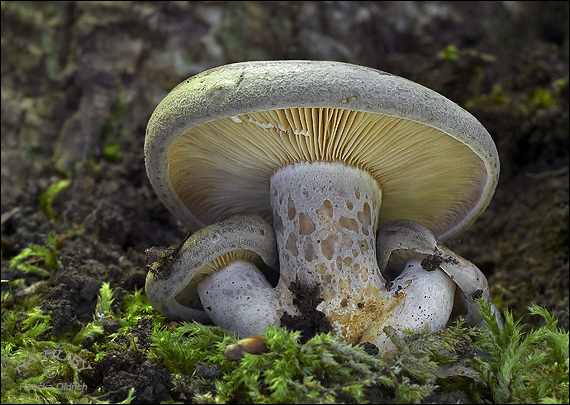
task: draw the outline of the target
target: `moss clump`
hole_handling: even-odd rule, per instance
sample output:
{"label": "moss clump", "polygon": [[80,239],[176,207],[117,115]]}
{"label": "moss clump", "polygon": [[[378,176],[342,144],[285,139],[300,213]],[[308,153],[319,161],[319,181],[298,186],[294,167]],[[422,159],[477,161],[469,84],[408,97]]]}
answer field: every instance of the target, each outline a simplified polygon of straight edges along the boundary
{"label": "moss clump", "polygon": [[[48,234],[46,246],[32,244],[25,248],[10,261],[10,268],[15,268],[30,273],[34,273],[46,277],[50,277],[57,268],[56,252],[57,238],[53,231]],[[42,261],[49,270],[45,270],[45,269],[34,264]]]}
{"label": "moss clump", "polygon": [[[102,283],[92,321],[80,330],[57,336],[50,335],[51,317],[39,309],[40,295],[8,301],[2,311],[2,402],[102,402],[109,387],[95,385],[90,392],[49,387],[50,382],[63,382],[83,386],[105,357],[109,363],[109,353],[136,352],[140,357],[164,364],[170,373],[169,377],[175,389],[170,392],[171,400],[191,400],[197,403],[239,402],[244,403],[359,403],[374,402],[419,403],[438,399],[434,395],[456,394],[460,401],[504,403],[568,403],[568,333],[559,329],[554,318],[544,309],[535,305],[528,308],[531,314],[545,318],[545,326],[525,334],[509,312],[505,314],[505,328],[499,329],[489,307],[481,303],[481,312],[489,327],[484,329],[465,327],[461,321],[434,334],[406,332],[403,336],[388,328],[384,329],[400,350],[395,359],[386,364],[366,353],[363,347],[346,345],[330,334],[318,334],[304,344],[300,343],[300,332],[292,332],[284,328],[269,327],[264,334],[268,352],[256,355],[246,353],[238,362],[225,359],[224,349],[238,339],[234,333],[221,328],[194,323],[173,323],[156,314],[140,290],[126,295],[119,310],[112,302],[117,298],[108,283]],[[142,393],[132,389],[125,398],[126,404]],[[149,325],[146,333],[141,334],[143,324]],[[115,326],[111,331],[108,327],[110,319]],[[22,390],[22,384],[36,388]]]}
{"label": "moss clump", "polygon": [[40,207],[42,211],[48,219],[52,220],[52,221],[56,219],[57,213],[53,208],[53,202],[56,195],[65,188],[66,188],[71,184],[71,180],[67,179],[51,184],[40,196]]}
{"label": "moss clump", "polygon": [[490,328],[480,330],[481,337],[474,345],[486,355],[474,358],[473,364],[489,387],[496,403],[569,403],[569,334],[557,327],[557,321],[543,308],[534,304],[529,307],[530,314],[543,317],[547,324],[524,335],[519,321],[515,322],[510,312],[505,312],[505,325],[503,329],[499,328],[489,307],[483,304],[480,311]]}
{"label": "moss clump", "polygon": [[390,376],[380,373],[384,366],[382,362],[365,353],[362,347],[354,347],[341,343],[330,334],[318,334],[303,345],[299,344],[300,332],[290,332],[283,328],[270,327],[265,331],[266,344],[270,352],[262,355],[246,355],[233,370],[216,383],[216,402],[227,402],[238,397],[254,403],[335,403],[348,401],[365,402],[365,388],[379,383],[392,388],[396,383]]}
{"label": "moss clump", "polygon": [[467,109],[472,109],[481,108],[487,106],[496,105],[511,104],[513,103],[513,99],[511,95],[507,95],[502,86],[498,84],[494,84],[489,94],[476,94],[472,99],[467,100],[464,107]]}
{"label": "moss clump", "polygon": [[[39,306],[41,295],[35,295],[25,299],[14,299],[8,302],[9,292],[3,294],[2,299],[5,305],[2,310],[2,341],[1,345],[2,361],[1,377],[2,381],[2,403],[77,403],[100,402],[86,394],[84,380],[91,372],[97,361],[97,355],[103,355],[113,345],[112,341],[117,334],[107,334],[102,326],[102,320],[105,315],[115,317],[125,330],[134,325],[133,319],[138,319],[151,305],[141,305],[141,291],[130,294],[124,300],[123,313],[117,314],[111,311],[113,292],[108,283],[103,283],[99,293],[93,321],[79,331],[70,331],[62,337],[50,336],[51,316],[43,313]],[[89,339],[98,341],[87,350],[83,347],[83,343]],[[123,403],[129,403],[133,398],[133,390]]]}
{"label": "moss clump", "polygon": [[[2,311],[2,337],[1,341],[2,365],[1,373],[2,387],[1,399],[3,403],[69,403],[79,401],[84,397],[81,389],[66,389],[64,384],[81,386],[78,369],[79,360],[88,356],[88,352],[79,347],[72,345],[65,340],[50,340],[45,337],[50,329],[51,317],[43,313],[37,305],[39,296],[35,296],[30,298],[19,301],[18,310],[12,310],[5,307]],[[52,379],[57,375],[57,383]]]}
{"label": "moss clump", "polygon": [[479,109],[491,106],[506,105],[510,105],[515,107],[525,115],[528,115],[531,111],[538,110],[547,109],[558,104],[562,94],[566,89],[568,85],[568,77],[555,80],[551,83],[550,87],[530,89],[523,92],[506,91],[498,84],[494,84],[489,94],[478,94],[466,101],[464,107],[467,109]]}
{"label": "moss clump", "polygon": [[178,374],[192,374],[195,370],[196,363],[221,364],[224,372],[231,368],[231,363],[226,362],[223,352],[226,345],[237,340],[235,334],[218,327],[212,327],[194,323],[182,323],[182,326],[173,329],[165,325],[155,324],[150,337],[153,342],[154,349],[150,355],[151,359],[166,358],[165,363],[171,373]]}

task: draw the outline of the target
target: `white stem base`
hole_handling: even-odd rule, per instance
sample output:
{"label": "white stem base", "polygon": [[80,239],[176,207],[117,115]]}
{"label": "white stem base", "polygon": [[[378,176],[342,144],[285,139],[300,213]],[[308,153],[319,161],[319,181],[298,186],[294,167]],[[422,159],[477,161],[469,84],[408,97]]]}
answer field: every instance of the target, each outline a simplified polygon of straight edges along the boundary
{"label": "white stem base", "polygon": [[362,336],[362,341],[368,341],[378,346],[380,354],[384,361],[391,360],[397,351],[395,346],[383,331],[385,326],[390,326],[397,330],[410,329],[417,332],[425,329],[430,332],[434,332],[445,327],[449,319],[453,307],[456,284],[439,267],[433,271],[426,271],[420,264],[420,260],[413,260],[408,262],[399,277],[386,285],[393,297],[393,301],[397,303],[389,313],[379,314],[373,325]]}
{"label": "white stem base", "polygon": [[234,331],[241,337],[246,337],[254,335],[262,335],[266,327],[273,324],[278,324],[282,311],[278,310],[278,300],[276,290],[272,287],[258,268],[253,264],[247,261],[238,260],[230,263],[222,269],[208,276],[198,284],[197,289],[203,306],[215,325]]}

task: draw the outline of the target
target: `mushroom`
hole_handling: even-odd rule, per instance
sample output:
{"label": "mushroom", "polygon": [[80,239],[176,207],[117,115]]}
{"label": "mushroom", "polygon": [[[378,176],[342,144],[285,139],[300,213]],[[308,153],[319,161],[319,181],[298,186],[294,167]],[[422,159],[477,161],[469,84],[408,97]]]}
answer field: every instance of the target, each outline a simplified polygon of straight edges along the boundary
{"label": "mushroom", "polygon": [[[410,277],[411,272],[419,275],[416,288],[424,288],[419,294],[407,295],[406,300],[414,300],[423,293],[426,298],[418,300],[417,306],[412,303],[406,306],[412,313],[409,317],[415,319],[423,307],[436,304],[450,309],[449,305],[453,304],[454,316],[450,317],[449,322],[461,316],[469,326],[482,326],[486,325],[478,310],[477,299],[483,298],[485,302],[491,306],[498,324],[504,324],[499,311],[491,301],[488,283],[486,277],[474,264],[455,253],[439,242],[433,233],[427,228],[419,223],[409,220],[396,220],[383,224],[379,229],[377,235],[377,258],[380,271],[389,280],[388,284],[392,289],[402,284],[402,281]],[[367,339],[374,340],[371,335],[376,334],[377,345],[390,347],[383,352],[391,351],[395,349],[382,330],[385,325],[378,325],[377,329],[372,328],[366,331]],[[457,287],[455,297],[449,295],[445,289],[449,287],[443,282],[433,283],[432,278],[440,277],[444,274],[443,278],[453,282],[453,287]],[[434,294],[444,297],[445,302],[438,301]],[[426,279],[421,273],[430,274]],[[393,322],[400,321],[396,318]],[[397,329],[397,325],[391,325]]]}
{"label": "mushroom", "polygon": [[[404,296],[419,294],[415,287],[432,277],[424,271],[408,272],[398,294],[386,287],[387,281],[378,268],[376,253],[376,234],[379,225],[397,219],[407,219],[421,223],[440,239],[456,235],[470,225],[488,205],[498,181],[499,161],[495,145],[484,127],[469,113],[438,93],[403,78],[363,66],[327,61],[262,61],[231,64],[206,71],[186,80],[169,93],[156,109],[148,124],[145,145],[147,174],[160,199],[177,218],[192,231],[213,224],[239,213],[255,214],[272,223],[277,243],[280,277],[275,289],[278,305],[268,319],[279,319],[283,313],[297,314],[289,287],[293,281],[318,288],[323,301],[317,307],[329,320],[336,335],[346,342],[365,342],[367,330],[377,327],[403,310]],[[444,327],[451,308],[434,307],[409,323]],[[438,274],[435,281],[442,295],[453,296],[455,285],[444,273]]]}
{"label": "mushroom", "polygon": [[151,305],[161,313],[172,318],[184,320],[193,320],[205,323],[212,322],[241,335],[262,334],[266,325],[277,322],[270,315],[276,313],[277,298],[273,289],[260,269],[264,264],[272,268],[277,268],[277,253],[273,228],[264,220],[256,216],[246,215],[235,215],[230,218],[197,231],[191,235],[172,253],[155,265],[151,266],[146,281],[145,290]]}

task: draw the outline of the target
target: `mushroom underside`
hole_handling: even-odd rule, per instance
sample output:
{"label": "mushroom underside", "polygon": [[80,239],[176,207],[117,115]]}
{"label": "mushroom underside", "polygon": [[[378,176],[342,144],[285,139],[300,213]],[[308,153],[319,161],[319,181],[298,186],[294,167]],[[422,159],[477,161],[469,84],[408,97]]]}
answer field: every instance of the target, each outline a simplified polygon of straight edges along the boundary
{"label": "mushroom underside", "polygon": [[382,188],[382,215],[379,219],[380,223],[403,218],[423,223],[436,235],[453,233],[465,226],[465,222],[484,207],[490,179],[484,160],[468,145],[436,127],[391,115],[335,108],[287,108],[287,109],[263,111],[216,119],[194,127],[179,136],[170,147],[168,155],[168,181],[176,195],[176,200],[187,208],[182,214],[192,216],[205,226],[222,220],[236,213],[254,213],[271,222],[273,218],[270,208],[269,184],[274,174],[283,171],[286,167],[306,163],[337,163],[367,172]]}

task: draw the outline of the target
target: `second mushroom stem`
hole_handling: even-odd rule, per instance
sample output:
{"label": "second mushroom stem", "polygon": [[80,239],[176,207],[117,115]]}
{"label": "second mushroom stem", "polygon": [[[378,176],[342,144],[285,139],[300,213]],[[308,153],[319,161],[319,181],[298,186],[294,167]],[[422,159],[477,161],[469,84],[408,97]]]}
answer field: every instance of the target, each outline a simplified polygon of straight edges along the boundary
{"label": "second mushroom stem", "polygon": [[238,260],[230,263],[219,271],[206,277],[196,286],[203,306],[207,310],[210,317],[214,323],[237,333],[241,336],[259,335],[263,334],[265,328],[269,325],[278,323],[278,301],[275,291],[260,270],[250,261]]}

